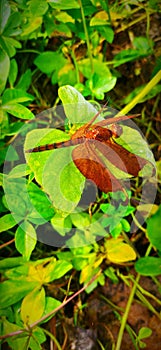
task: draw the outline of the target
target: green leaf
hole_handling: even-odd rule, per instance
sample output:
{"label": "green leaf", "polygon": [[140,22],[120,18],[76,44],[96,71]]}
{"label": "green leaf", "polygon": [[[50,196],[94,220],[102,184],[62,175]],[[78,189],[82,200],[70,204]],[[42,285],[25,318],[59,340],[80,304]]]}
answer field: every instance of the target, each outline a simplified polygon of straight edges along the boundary
{"label": "green leaf", "polygon": [[[16,88],[19,89],[26,91],[27,91],[31,84],[32,76],[31,70],[29,69],[28,68],[25,72],[25,73],[22,74],[17,84],[16,83]],[[30,96],[32,96],[31,94]]]}
{"label": "green leaf", "polygon": [[11,214],[8,214],[4,215],[4,216],[0,218],[0,232],[6,231],[11,228],[15,226],[16,224],[16,222]]}
{"label": "green leaf", "polygon": [[0,33],[1,35],[3,31],[10,15],[10,6],[8,1],[6,0],[1,0],[0,5]]}
{"label": "green leaf", "polygon": [[84,176],[81,174],[74,164],[71,155],[71,150],[67,148],[63,148],[54,151],[51,155],[46,162],[44,169],[43,178],[43,184],[44,190],[48,193],[51,200],[53,204],[57,209],[62,211],[68,213],[72,212],[77,205],[80,200],[82,193],[85,180]]}
{"label": "green leaf", "polygon": [[16,80],[18,72],[18,67],[17,63],[15,59],[13,59],[10,61],[10,65],[9,78],[9,82],[11,86],[12,88]]}
{"label": "green leaf", "polygon": [[139,36],[141,37],[134,37],[133,44],[134,47],[140,51],[142,55],[147,55],[152,53],[152,47],[154,46],[154,42],[150,39],[145,37]]}
{"label": "green leaf", "polygon": [[[4,179],[4,185],[5,197],[8,207],[17,223],[18,223],[23,220],[26,219],[36,224],[41,224],[46,222],[46,219],[43,218],[43,214],[41,211],[44,207],[46,205],[48,205],[48,208],[43,210],[45,212],[44,216],[46,215],[50,217],[51,214],[50,209],[50,203],[46,197],[45,199],[45,195],[40,189],[36,189],[37,194],[34,195],[38,195],[38,199],[42,198],[41,199],[42,203],[44,201],[41,206],[41,204],[37,203],[38,208],[40,208],[40,213],[39,213],[37,209],[32,203],[32,192],[31,195],[31,199],[30,199],[28,191],[34,192],[33,191],[33,187],[34,185],[34,191],[36,185],[31,184],[33,185],[28,185],[28,189],[26,186],[26,179],[20,178],[9,178],[9,176]],[[40,192],[42,192],[42,197],[40,193]],[[51,209],[51,210],[53,214],[52,207]]]}
{"label": "green leaf", "polygon": [[160,205],[156,213],[150,217],[147,221],[147,234],[150,242],[154,247],[160,251],[161,251],[161,234],[160,230],[161,226],[161,205]]}
{"label": "green leaf", "polygon": [[30,35],[32,33],[39,28],[40,28],[40,27],[42,23],[42,17],[38,16],[40,17],[30,18],[29,20],[23,27],[23,32],[21,33],[21,37],[23,40],[28,39],[28,38]]}
{"label": "green leaf", "polygon": [[116,83],[117,78],[111,75],[109,77],[106,73],[106,75],[94,73],[93,77],[86,83],[87,87],[90,88],[91,92],[97,97],[95,98],[102,99],[100,100],[104,99],[104,93],[109,91],[112,90]]}
{"label": "green leaf", "polygon": [[[48,221],[49,220],[52,218],[55,212],[52,206],[52,204],[51,202],[46,195],[37,185],[33,183],[29,183],[27,186],[27,191],[30,199],[33,206],[36,210],[36,212],[40,213],[42,218],[43,218]],[[28,215],[28,219],[34,223],[34,222],[36,218],[35,212],[33,212]]]}
{"label": "green leaf", "polygon": [[142,327],[139,331],[137,339],[140,339],[138,340],[146,338],[150,336],[151,336],[152,332],[152,330],[150,328],[146,327]]}
{"label": "green leaf", "polygon": [[17,229],[15,237],[15,245],[17,250],[23,255],[24,259],[29,260],[32,252],[34,249],[37,241],[37,237],[36,232],[34,228],[29,222],[25,221],[17,228]]}
{"label": "green leaf", "polygon": [[8,269],[13,268],[22,264],[24,264],[24,261],[22,257],[15,257],[11,258],[6,258],[0,261],[0,267],[1,271],[3,269]]}
{"label": "green leaf", "polygon": [[42,53],[38,56],[36,58],[34,61],[34,63],[42,72],[50,75],[51,73],[55,71],[57,72],[63,67],[66,62],[66,60],[62,54],[62,53],[55,52],[49,51],[47,51]]}
{"label": "green leaf", "polygon": [[12,169],[10,173],[9,174],[9,178],[20,178],[29,174],[30,172],[29,168],[28,170],[26,164],[20,164],[18,165]]}
{"label": "green leaf", "polygon": [[31,350],[42,350],[42,346],[40,344],[44,343],[46,341],[46,337],[44,333],[44,330],[42,329],[43,328],[37,327],[33,329],[32,336],[30,338],[29,348],[31,348]]}
{"label": "green leaf", "polygon": [[54,228],[61,236],[65,236],[67,232],[68,233],[71,229],[72,227],[72,223],[70,217],[70,216],[65,217],[67,218],[62,217],[62,215],[58,213],[57,212],[51,220],[51,223]]}
{"label": "green leaf", "polygon": [[[30,155],[27,155],[29,165],[33,172],[38,183],[42,185],[44,190],[49,196],[51,201],[55,208],[68,213],[72,211],[76,206],[80,200],[85,180],[84,176],[81,174],[74,164],[71,155],[71,146],[66,148],[62,148],[56,149],[52,151],[48,151],[41,154],[39,153],[34,153]],[[44,144],[54,142],[64,141],[69,139],[69,135],[59,130],[40,130],[35,130],[29,133],[26,140],[25,147],[26,149],[31,148],[35,146],[32,142],[36,140],[38,144]]]}
{"label": "green leaf", "polygon": [[4,90],[8,76],[10,67],[10,62],[9,58],[7,54],[4,50],[1,49],[0,52],[0,93]]}
{"label": "green leaf", "polygon": [[30,94],[26,93],[24,90],[18,89],[8,89],[10,88],[6,89],[2,97],[2,104],[5,105],[8,103],[11,104],[11,103],[13,104],[29,101],[31,101],[35,98]]}
{"label": "green leaf", "polygon": [[23,119],[30,120],[35,118],[35,117],[31,111],[24,106],[17,103],[9,103],[5,105],[3,105],[3,109],[12,115],[18,118]]}
{"label": "green leaf", "polygon": [[71,9],[78,8],[80,7],[78,1],[74,0],[71,0],[71,1],[67,3],[67,1],[65,0],[50,0],[48,1],[51,7],[54,8],[62,10]]}
{"label": "green leaf", "polygon": [[[43,316],[47,315],[49,313],[61,305],[61,302],[58,300],[52,297],[48,297],[48,295],[45,300],[46,301],[45,308]],[[53,317],[53,315],[49,317],[44,321],[41,323],[45,323]]]}
{"label": "green leaf", "polygon": [[107,42],[111,44],[113,42],[114,38],[114,32],[112,28],[108,25],[103,25],[105,26],[97,26],[96,28],[103,38],[105,38]]}
{"label": "green leaf", "polygon": [[73,266],[72,265],[70,262],[66,261],[57,261],[54,259],[47,264],[46,265],[41,267],[41,271],[40,269],[39,271],[41,275],[40,276],[42,283],[46,283],[45,284],[60,278],[66,274],[67,272],[71,270]]}
{"label": "green leaf", "polygon": [[107,25],[109,19],[108,15],[106,11],[98,11],[100,12],[96,12],[96,14],[91,18],[90,22],[90,26],[96,26],[100,25],[104,26]]}
{"label": "green leaf", "polygon": [[117,67],[127,62],[140,58],[145,57],[151,54],[152,54],[152,41],[149,41],[149,39],[143,37],[139,37],[134,39],[133,44],[136,49],[131,49],[123,50],[114,57],[114,67]]}
{"label": "green leaf", "polygon": [[[28,334],[27,336],[23,336],[22,339],[19,335],[19,337],[15,337],[7,338],[7,342],[11,349],[14,350],[19,350],[26,349],[26,348],[28,345]],[[4,336],[6,334],[13,333],[20,330],[20,326],[9,322],[8,321],[7,319],[3,319],[3,332]]]}
{"label": "green leaf", "polygon": [[[34,288],[36,287],[38,283],[32,281],[32,282],[24,280],[20,279],[19,279],[8,281],[4,281],[0,286],[1,303],[0,307],[3,308],[5,308],[16,303],[20,300],[29,292]],[[14,290],[14,294],[13,292]]]}
{"label": "green leaf", "polygon": [[21,307],[21,317],[24,324],[28,326],[32,323],[40,319],[43,314],[45,307],[45,291],[43,287],[42,288],[36,287],[36,288],[26,295],[22,302]]}
{"label": "green leaf", "polygon": [[156,276],[161,274],[161,258],[153,257],[142,257],[144,258],[140,258],[135,264],[135,268],[136,272],[140,273],[141,275],[148,276]]}
{"label": "green leaf", "polygon": [[[2,140],[5,136],[6,137],[7,134],[9,130],[9,123],[8,116],[7,112],[3,111],[1,107],[0,108],[0,137]],[[5,147],[4,151],[4,155],[6,154],[7,150]],[[2,151],[1,149],[0,158],[1,156],[3,159],[4,162],[4,159],[2,156]],[[5,146],[6,148],[6,145]]]}
{"label": "green leaf", "polygon": [[72,124],[89,122],[88,121],[97,113],[96,107],[95,109],[89,102],[85,100],[81,93],[79,92],[73,87],[69,85],[67,85],[59,88],[58,93],[59,96],[62,101],[66,115],[69,120]]}
{"label": "green leaf", "polygon": [[30,0],[29,2],[29,6],[28,6],[30,13],[31,11],[31,16],[36,16],[34,17],[43,16],[45,14],[48,9],[48,5],[46,1],[47,0]]}

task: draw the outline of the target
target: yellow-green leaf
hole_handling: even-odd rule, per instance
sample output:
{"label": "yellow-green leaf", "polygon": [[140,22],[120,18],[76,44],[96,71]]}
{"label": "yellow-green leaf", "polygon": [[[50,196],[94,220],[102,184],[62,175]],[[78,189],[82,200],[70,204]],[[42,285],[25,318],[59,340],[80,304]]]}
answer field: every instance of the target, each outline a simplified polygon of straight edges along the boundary
{"label": "yellow-green leaf", "polygon": [[132,247],[130,246],[126,243],[122,242],[122,238],[117,238],[119,239],[111,239],[106,241],[105,244],[107,255],[108,260],[109,260],[114,263],[121,263],[133,260],[137,259],[136,258],[136,254]]}
{"label": "yellow-green leaf", "polygon": [[37,288],[37,287],[32,291],[23,299],[21,307],[21,317],[25,325],[28,325],[40,319],[43,314],[45,307],[45,292],[43,287],[41,288]]}

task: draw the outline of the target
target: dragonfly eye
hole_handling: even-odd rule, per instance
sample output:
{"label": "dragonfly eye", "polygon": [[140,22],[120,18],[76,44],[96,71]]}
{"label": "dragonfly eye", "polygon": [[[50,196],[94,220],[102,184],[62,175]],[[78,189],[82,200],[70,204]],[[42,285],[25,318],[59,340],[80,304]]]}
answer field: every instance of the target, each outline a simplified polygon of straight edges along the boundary
{"label": "dragonfly eye", "polygon": [[116,138],[121,136],[121,135],[123,131],[121,126],[117,124],[113,124],[109,129],[111,130],[112,134],[112,136]]}

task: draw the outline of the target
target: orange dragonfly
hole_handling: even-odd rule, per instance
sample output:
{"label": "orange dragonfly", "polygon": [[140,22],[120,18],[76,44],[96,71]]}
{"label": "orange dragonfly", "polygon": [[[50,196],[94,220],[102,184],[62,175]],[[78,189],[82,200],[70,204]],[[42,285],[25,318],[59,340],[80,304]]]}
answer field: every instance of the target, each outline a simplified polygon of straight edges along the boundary
{"label": "orange dragonfly", "polygon": [[120,145],[116,143],[115,139],[121,135],[123,131],[121,126],[116,123],[136,117],[134,116],[119,116],[115,118],[111,118],[105,119],[93,124],[102,110],[102,108],[89,122],[82,126],[72,135],[71,139],[63,142],[59,142],[38,146],[32,149],[26,150],[27,153],[47,151],[64,147],[75,146],[72,152],[72,159],[79,171],[88,179],[93,181],[102,192],[106,193],[120,191],[124,191],[120,180],[116,178],[112,172],[109,169],[106,163],[106,159],[112,163],[116,167],[122,171],[136,177],[141,169],[147,164],[151,163],[147,160],[129,151]]}

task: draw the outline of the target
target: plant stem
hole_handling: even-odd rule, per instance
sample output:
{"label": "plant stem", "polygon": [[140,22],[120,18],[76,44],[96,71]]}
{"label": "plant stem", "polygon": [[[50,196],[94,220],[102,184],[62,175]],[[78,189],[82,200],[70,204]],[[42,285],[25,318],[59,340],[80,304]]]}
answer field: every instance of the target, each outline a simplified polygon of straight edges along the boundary
{"label": "plant stem", "polygon": [[133,301],[134,296],[136,291],[137,285],[139,281],[140,277],[140,274],[138,274],[136,278],[136,283],[134,284],[129,297],[126,307],[125,312],[122,318],[121,325],[118,336],[117,341],[116,347],[115,350],[120,350],[122,340],[123,336],[124,330],[125,329],[127,320],[131,305]]}
{"label": "plant stem", "polygon": [[93,59],[91,50],[89,37],[87,28],[86,23],[85,14],[84,16],[84,11],[82,3],[82,1],[80,0],[79,1],[81,12],[83,25],[86,38],[87,46],[88,54],[90,62],[91,68],[91,73],[92,75],[94,70],[93,63]]}

